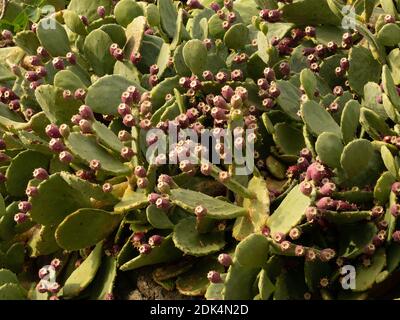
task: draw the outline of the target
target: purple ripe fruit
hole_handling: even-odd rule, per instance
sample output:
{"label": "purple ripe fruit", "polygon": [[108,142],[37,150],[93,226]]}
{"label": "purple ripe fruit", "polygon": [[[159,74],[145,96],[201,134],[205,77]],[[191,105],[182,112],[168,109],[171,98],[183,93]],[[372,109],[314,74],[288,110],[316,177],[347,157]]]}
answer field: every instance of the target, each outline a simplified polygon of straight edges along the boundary
{"label": "purple ripe fruit", "polygon": [[387,24],[395,23],[396,21],[394,17],[392,15],[388,14],[384,16],[384,22]]}
{"label": "purple ripe fruit", "polygon": [[73,159],[73,155],[69,152],[67,151],[64,151],[60,152],[59,156],[59,160],[63,163],[68,164],[72,162],[74,158]]}
{"label": "purple ripe fruit", "polygon": [[142,57],[140,53],[138,52],[132,52],[130,56],[130,61],[135,65],[136,65],[141,61]]}
{"label": "purple ripe fruit", "polygon": [[47,171],[43,168],[38,168],[33,171],[33,177],[38,180],[44,180],[48,179],[49,175]]}
{"label": "purple ripe fruit", "polygon": [[209,271],[207,275],[207,279],[212,283],[221,283],[222,281],[222,279],[219,272],[215,271]]}
{"label": "purple ripe fruit", "polygon": [[85,119],[81,119],[79,122],[79,127],[82,133],[84,134],[88,134],[92,133],[92,127],[91,122]]}
{"label": "purple ripe fruit", "polygon": [[304,182],[301,182],[300,186],[300,190],[304,195],[309,196],[311,193],[313,189],[313,188],[312,184],[307,181],[302,181]]}
{"label": "purple ripe fruit", "polygon": [[152,247],[160,246],[163,240],[163,237],[159,235],[154,235],[152,236],[148,239],[149,246],[150,245]]}
{"label": "purple ripe fruit", "polygon": [[121,153],[120,154],[122,158],[126,160],[130,160],[135,154],[133,150],[132,149],[128,147],[125,147],[121,149]]}
{"label": "purple ripe fruit", "polygon": [[198,218],[202,218],[206,216],[207,212],[207,209],[201,205],[196,206],[194,212]]}
{"label": "purple ripe fruit", "polygon": [[400,214],[400,205],[398,204],[393,204],[390,208],[390,212],[394,217],[398,217]]}
{"label": "purple ripe fruit", "polygon": [[26,213],[32,209],[32,206],[30,202],[26,201],[23,201],[19,202],[18,206],[18,210],[23,213]]}
{"label": "purple ripe fruit", "polygon": [[94,115],[92,110],[89,106],[85,105],[81,105],[79,109],[79,113],[82,118],[88,120],[94,120]]}
{"label": "purple ripe fruit", "polygon": [[225,267],[229,267],[232,263],[232,259],[231,256],[225,253],[221,253],[218,257],[218,259],[217,259],[219,263]]}
{"label": "purple ripe fruit", "polygon": [[77,63],[77,59],[75,54],[71,52],[69,52],[66,54],[66,58],[67,60],[70,64],[75,65]]}
{"label": "purple ripe fruit", "polygon": [[20,212],[20,213],[15,214],[14,216],[14,220],[17,224],[21,224],[27,221],[28,219],[28,215],[25,213]]}
{"label": "purple ripe fruit", "polygon": [[56,152],[60,152],[64,150],[65,147],[63,141],[61,139],[57,138],[52,138],[49,143],[49,147],[52,151]]}
{"label": "purple ripe fruit", "polygon": [[106,14],[106,10],[104,6],[99,6],[97,9],[97,14],[98,14],[100,18],[104,18]]}
{"label": "purple ripe fruit", "polygon": [[149,254],[150,253],[152,249],[150,245],[148,244],[142,244],[139,248],[139,253],[145,255],[145,254]]}
{"label": "purple ripe fruit", "polygon": [[53,58],[52,62],[53,66],[56,70],[63,70],[65,67],[63,59],[59,57],[55,57],[57,58]]}

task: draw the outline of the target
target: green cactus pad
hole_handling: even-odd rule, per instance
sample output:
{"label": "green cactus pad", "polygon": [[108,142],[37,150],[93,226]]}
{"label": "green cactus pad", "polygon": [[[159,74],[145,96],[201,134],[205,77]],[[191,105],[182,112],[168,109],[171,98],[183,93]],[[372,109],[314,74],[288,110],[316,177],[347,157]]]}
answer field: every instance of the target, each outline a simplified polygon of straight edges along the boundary
{"label": "green cactus pad", "polygon": [[260,268],[256,268],[246,267],[242,266],[235,258],[232,265],[229,268],[224,283],[224,287],[222,291],[223,298],[226,300],[240,300],[253,299],[254,295],[252,287],[255,281],[260,270]]}
{"label": "green cactus pad", "polygon": [[381,151],[381,153],[382,159],[386,167],[391,174],[395,177],[399,176],[398,175],[398,170],[399,170],[397,161],[395,159],[390,151],[386,146],[382,146]]}
{"label": "green cactus pad", "polygon": [[342,112],[340,125],[343,139],[344,143],[346,144],[357,138],[357,130],[359,125],[359,121],[361,105],[355,100],[352,100],[347,102]]}
{"label": "green cactus pad", "polygon": [[224,267],[218,263],[213,256],[203,258],[196,262],[196,267],[193,269],[179,276],[176,282],[176,286],[180,293],[189,296],[202,296],[206,293],[207,289],[210,284],[209,280],[207,278],[207,273],[212,270],[220,273],[224,271]]}
{"label": "green cactus pad", "polygon": [[[342,155],[340,160],[342,167],[346,173],[348,177],[354,177],[365,171],[374,155],[374,150],[371,143],[367,140],[363,139],[354,140],[344,147]],[[363,154],[356,163],[354,160],[354,156]]]}
{"label": "green cactus pad", "polygon": [[389,98],[391,102],[395,107],[398,110],[400,110],[400,97],[398,96],[395,84],[389,68],[386,64],[382,69],[382,82],[384,90],[384,91]]}
{"label": "green cactus pad", "polygon": [[194,212],[195,207],[199,205],[203,205],[207,210],[207,217],[215,219],[232,219],[246,214],[246,209],[239,207],[224,201],[219,200],[201,193],[190,190],[184,189],[171,189],[171,200],[177,205],[190,212]]}
{"label": "green cactus pad", "polygon": [[90,203],[89,199],[84,197],[81,193],[69,186],[59,174],[54,174],[38,185],[39,194],[29,199],[32,205],[32,210],[29,212],[33,220],[44,225],[56,225],[62,221],[67,215],[81,208],[90,207]]}
{"label": "green cactus pad", "polygon": [[41,85],[35,92],[36,98],[42,109],[51,122],[58,124],[66,123],[69,124],[72,116],[78,112],[79,105],[79,101],[66,101],[63,97],[63,90],[62,90],[51,85]]}
{"label": "green cactus pad", "polygon": [[[60,247],[70,251],[81,249],[92,246],[107,237],[111,233],[122,218],[120,215],[114,215],[106,211],[97,209],[79,209],[69,215],[61,222],[56,231],[55,237]],[[80,237],[76,237],[76,234],[80,234]]]}
{"label": "green cactus pad", "polygon": [[95,277],[98,270],[101,264],[103,252],[103,247],[102,243],[98,243],[87,258],[82,262],[78,268],[73,271],[66,281],[62,289],[62,293],[63,297],[72,298],[78,295],[92,282]]}
{"label": "green cactus pad", "polygon": [[353,211],[339,212],[326,210],[322,212],[322,216],[328,221],[335,224],[348,224],[371,219],[371,212],[369,211]]}
{"label": "green cactus pad", "polygon": [[14,242],[8,249],[5,253],[5,255],[1,258],[2,262],[0,266],[9,269],[15,273],[20,273],[21,271],[22,273],[25,256],[25,247],[23,243],[19,242]]}
{"label": "green cactus pad", "polygon": [[385,266],[386,262],[386,256],[384,248],[379,248],[374,255],[371,260],[371,265],[367,267],[361,264],[356,267],[356,288],[352,291],[358,292],[362,292],[366,290],[371,288],[375,282],[377,277],[382,270]]}
{"label": "green cactus pad", "polygon": [[96,142],[96,138],[93,136],[84,135],[79,133],[71,133],[66,140],[66,143],[69,149],[78,157],[88,163],[92,160],[96,159],[100,161],[102,170],[109,173],[117,175],[123,175],[131,171],[127,166],[126,166],[119,160],[113,156],[109,153]]}
{"label": "green cactus pad", "polygon": [[32,174],[34,169],[42,167],[47,168],[49,164],[50,157],[41,153],[35,151],[27,150],[18,154],[11,162],[6,172],[7,179],[6,184],[7,191],[12,195],[16,197],[23,197],[25,194],[25,190],[28,183],[32,178]]}
{"label": "green cactus pad", "polygon": [[59,246],[57,243],[54,235],[57,227],[51,226],[41,226],[40,228],[36,229],[28,244],[31,251],[30,256],[32,257],[36,257],[44,255],[48,255],[57,251],[61,248]]}
{"label": "green cactus pad", "polygon": [[148,22],[150,26],[155,27],[156,27],[160,25],[160,15],[158,7],[155,4],[151,3],[147,5],[145,9],[145,15]]}
{"label": "green cactus pad", "polygon": [[85,38],[84,45],[84,50],[85,56],[93,69],[98,76],[103,76],[106,74],[112,74],[115,60],[111,55],[109,51],[109,48],[113,42],[107,33],[98,29],[93,31]]}
{"label": "green cactus pad", "polygon": [[[205,294],[205,298],[208,300],[222,300],[224,299],[223,294],[224,284],[223,282],[221,283],[210,283]],[[222,281],[225,281],[226,277],[226,273],[222,274],[221,273],[221,277]]]}
{"label": "green cactus pad", "polygon": [[182,220],[175,226],[173,234],[173,239],[175,246],[186,254],[196,256],[200,256],[207,255],[212,253],[217,252],[225,246],[224,233],[218,231],[214,231],[206,234],[199,234],[196,229],[196,220],[194,217],[190,217]]}
{"label": "green cactus pad", "polygon": [[124,146],[124,144],[119,140],[117,135],[116,135],[106,126],[100,122],[96,121],[95,120],[92,124],[92,128],[100,142],[106,147],[118,153],[120,153],[120,152]]}
{"label": "green cactus pad", "polygon": [[162,28],[167,34],[170,38],[173,38],[175,34],[177,17],[177,10],[172,0],[161,0],[157,2],[157,4],[160,14],[161,22],[161,26]]}
{"label": "green cactus pad", "polygon": [[78,15],[82,15],[88,18],[89,22],[93,22],[94,20],[98,19],[97,8],[100,6],[104,6],[106,15],[110,14],[111,12],[112,3],[108,0],[97,0],[94,2],[90,0],[71,0],[68,6],[68,10],[75,11]]}
{"label": "green cactus pad", "polygon": [[344,148],[343,143],[339,137],[335,134],[330,132],[325,132],[319,135],[315,145],[315,148],[318,155],[322,162],[330,167],[335,168],[340,168],[340,160],[343,149]]}
{"label": "green cactus pad", "polygon": [[240,243],[236,248],[235,253],[235,257],[238,263],[244,267],[253,268],[261,268],[267,263],[269,252],[269,242],[265,236],[260,234],[251,234],[243,240]]}
{"label": "green cactus pad", "polygon": [[301,149],[305,148],[305,142],[302,134],[300,130],[291,125],[287,123],[279,123],[274,126],[273,138],[277,146],[282,153],[286,155],[292,155],[297,156]]}
{"label": "green cactus pad", "polygon": [[258,286],[261,301],[262,300],[268,300],[271,296],[275,290],[275,286],[271,281],[268,275],[268,273],[264,268],[260,273],[259,277]]}
{"label": "green cactus pad", "polygon": [[315,261],[305,261],[304,265],[304,269],[305,281],[310,291],[314,293],[318,292],[320,288],[320,279],[325,278],[330,279],[333,270],[329,263],[324,262],[317,260]]}
{"label": "green cactus pad", "polygon": [[385,97],[390,102],[386,94],[382,94],[381,87],[376,83],[372,82],[368,82],[364,87],[364,89],[363,106],[364,106],[376,112],[379,116],[385,118],[385,120],[388,116],[388,115],[385,110],[384,106],[377,101],[380,96],[382,96],[383,102]]}
{"label": "green cactus pad", "polygon": [[114,9],[114,14],[116,19],[118,23],[119,24],[125,27],[135,18],[143,15],[143,11],[140,5],[134,0],[123,0],[118,2]]}
{"label": "green cactus pad", "polygon": [[237,50],[243,48],[248,42],[249,33],[249,29],[243,24],[242,23],[239,23],[235,24],[225,33],[224,38],[224,42],[225,44],[228,48]]}
{"label": "green cactus pad", "polygon": [[400,41],[400,28],[398,25],[394,24],[387,24],[382,27],[377,34],[377,39],[382,45],[391,47],[397,45]]}
{"label": "green cactus pad", "polygon": [[116,279],[117,273],[117,268],[116,259],[111,256],[104,256],[100,267],[93,281],[93,284],[90,289],[90,300],[105,300],[108,294],[113,294],[114,284]]}
{"label": "green cactus pad", "polygon": [[311,24],[317,24],[340,25],[340,20],[329,8],[327,4],[326,0],[305,0],[296,2],[284,5],[282,8],[283,16],[287,21],[302,25]]}
{"label": "green cactus pad", "polygon": [[316,89],[317,85],[317,79],[314,74],[310,69],[303,69],[303,70],[300,74],[300,80],[306,94],[309,100],[314,100],[315,98]]}
{"label": "green cactus pad", "polygon": [[282,110],[295,120],[299,120],[299,116],[297,114],[300,108],[300,98],[301,94],[299,89],[288,81],[278,80],[276,83],[281,93],[277,99],[277,101]]}
{"label": "green cactus pad", "polygon": [[13,39],[15,43],[27,53],[30,54],[36,54],[36,51],[40,44],[39,40],[34,32],[26,30],[25,30],[16,34],[16,35]]}
{"label": "green cactus pad", "polygon": [[82,88],[86,90],[86,86],[84,82],[80,79],[80,77],[73,72],[69,70],[62,70],[57,73],[56,74],[54,78],[54,86],[65,90],[69,90],[73,92],[78,89]]}
{"label": "green cactus pad", "polygon": [[339,255],[345,258],[353,258],[363,253],[365,246],[369,244],[372,240],[377,231],[376,226],[372,223],[364,223],[362,224],[356,224],[342,225],[340,231],[340,246]]}
{"label": "green cactus pad", "polygon": [[[372,55],[369,50],[364,47],[356,46],[351,49],[349,56],[350,67],[348,71],[348,78],[350,87],[360,95],[363,95],[364,89],[364,85],[369,82],[378,82],[381,71],[381,66],[378,61],[376,61]],[[368,68],[365,67],[368,65]]]}
{"label": "green cactus pad", "polygon": [[136,269],[145,266],[152,265],[160,263],[165,263],[174,261],[178,259],[182,256],[182,252],[175,247],[170,234],[169,236],[165,237],[162,242],[160,246],[153,248],[149,254],[142,254],[123,264],[120,268],[122,271],[126,271]]}
{"label": "green cactus pad", "polygon": [[14,273],[9,270],[5,269],[0,269],[0,287],[7,283],[19,284],[18,278],[17,277]]}
{"label": "green cactus pad", "polygon": [[103,77],[98,80],[90,87],[89,87],[85,102],[91,107],[94,112],[113,115],[117,115],[117,108],[120,103],[121,95],[128,87],[133,85],[140,90],[143,90],[139,85],[119,75],[108,75]]}
{"label": "green cactus pad", "polygon": [[67,184],[78,192],[85,197],[90,198],[108,203],[115,203],[117,200],[112,193],[105,193],[99,185],[92,183],[86,180],[81,179],[76,176],[66,172],[60,172],[59,174],[64,180]]}
{"label": "green cactus pad", "polygon": [[191,72],[187,65],[185,63],[183,55],[183,44],[181,44],[175,49],[173,57],[174,61],[174,66],[176,73],[182,76],[190,76]]}
{"label": "green cactus pad", "polygon": [[388,202],[392,184],[396,181],[395,177],[388,171],[383,173],[377,181],[374,190],[374,199],[376,199],[380,205],[384,205]]}
{"label": "green cactus pad", "polygon": [[183,55],[185,63],[189,68],[193,74],[200,76],[205,69],[207,62],[207,50],[205,46],[202,41],[195,39],[189,41],[184,45],[183,50]]}
{"label": "green cactus pad", "polygon": [[171,229],[175,226],[174,225],[170,220],[165,210],[159,209],[154,205],[151,205],[146,208],[147,218],[148,222],[154,227],[158,229]]}
{"label": "green cactus pad", "polygon": [[63,26],[59,22],[52,18],[45,18],[39,21],[37,26],[37,30],[36,34],[41,44],[51,55],[55,57],[60,56],[64,56],[70,51],[71,51],[67,34]]}
{"label": "green cactus pad", "polygon": [[369,109],[362,107],[360,115],[360,122],[364,130],[373,138],[379,140],[383,136],[389,136],[393,134],[393,132],[382,118],[381,118],[373,111]]}
{"label": "green cactus pad", "polygon": [[269,194],[266,182],[263,178],[259,177],[253,177],[249,182],[248,186],[248,190],[255,193],[257,197],[255,199],[245,198],[243,201],[243,206],[247,211],[247,215],[243,217],[238,217],[233,228],[233,235],[236,239],[241,240],[251,233],[257,233],[261,231],[266,224],[270,212],[269,205],[270,205]]}
{"label": "green cactus pad", "polygon": [[[163,281],[173,279],[183,274],[192,269],[196,260],[189,258],[187,258],[182,260],[175,263],[171,263],[167,265],[165,265],[154,270],[152,274],[153,279],[156,281]],[[215,259],[212,260],[215,261]]]}
{"label": "green cactus pad", "polygon": [[306,101],[301,107],[302,116],[303,120],[312,133],[317,136],[324,132],[330,132],[335,134],[339,136],[341,135],[340,127],[326,110],[317,103],[313,101]]}
{"label": "green cactus pad", "polygon": [[301,193],[299,185],[298,185],[292,189],[268,220],[268,226],[270,227],[272,234],[279,232],[286,234],[303,219],[305,212],[306,208],[310,205],[310,199]]}
{"label": "green cactus pad", "polygon": [[27,299],[26,295],[24,291],[20,286],[19,284],[11,283],[7,283],[0,286],[0,300],[25,300]]}
{"label": "green cactus pad", "polygon": [[77,34],[84,36],[88,33],[85,26],[79,17],[79,16],[76,12],[69,10],[65,10],[63,13],[63,18],[66,25],[70,30]]}
{"label": "green cactus pad", "polygon": [[114,211],[117,213],[125,213],[125,212],[146,207],[148,203],[147,197],[144,193],[136,192],[130,188],[127,188],[125,191],[123,196],[120,202],[114,207]]}

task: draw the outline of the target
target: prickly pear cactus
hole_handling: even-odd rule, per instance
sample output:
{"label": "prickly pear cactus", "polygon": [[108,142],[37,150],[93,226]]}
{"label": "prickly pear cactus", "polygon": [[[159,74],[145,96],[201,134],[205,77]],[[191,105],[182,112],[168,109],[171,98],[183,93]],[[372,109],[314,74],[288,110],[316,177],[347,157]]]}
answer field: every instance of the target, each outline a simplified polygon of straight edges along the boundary
{"label": "prickly pear cactus", "polygon": [[[145,266],[160,287],[186,296],[213,299],[398,299],[400,256],[400,96],[399,1],[275,0],[194,0],[182,1],[90,0],[52,1],[54,10],[42,10],[47,1],[41,1],[23,24],[17,13],[33,9],[32,1],[9,0],[0,15],[0,300],[127,299],[126,279],[136,279]],[[343,4],[354,5],[351,22],[344,14]]]}

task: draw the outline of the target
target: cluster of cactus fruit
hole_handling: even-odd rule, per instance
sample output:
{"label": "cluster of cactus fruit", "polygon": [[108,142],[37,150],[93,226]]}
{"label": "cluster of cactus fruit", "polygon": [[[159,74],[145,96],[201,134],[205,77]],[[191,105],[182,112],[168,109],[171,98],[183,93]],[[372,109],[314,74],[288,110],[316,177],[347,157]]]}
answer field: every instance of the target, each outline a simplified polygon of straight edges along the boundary
{"label": "cluster of cactus fruit", "polygon": [[[400,155],[400,0],[347,1],[354,13],[349,28],[343,25],[346,0],[190,0],[186,1],[160,0],[153,2],[129,0],[44,1],[58,6],[51,16],[38,15],[27,30],[16,32],[1,30],[0,60],[0,299],[56,300],[61,299],[125,299],[127,290],[135,290],[135,279],[142,269],[152,273],[153,280],[166,290],[177,290],[185,296],[212,299],[348,299],[399,298],[400,242]],[[220,136],[230,129],[235,135],[233,148],[242,149],[254,144],[254,170],[247,175],[236,175],[237,164],[228,161],[233,152],[220,142],[212,146],[222,161],[193,163],[184,157],[192,149],[191,160],[205,148],[188,140],[179,141],[168,153],[148,154],[160,137],[149,133],[152,128],[170,134],[172,129],[192,129],[199,136],[207,129]],[[25,7],[25,1],[8,1],[4,18]],[[352,279],[342,272],[346,265],[356,274]],[[178,162],[167,164],[165,160],[174,158]]]}

